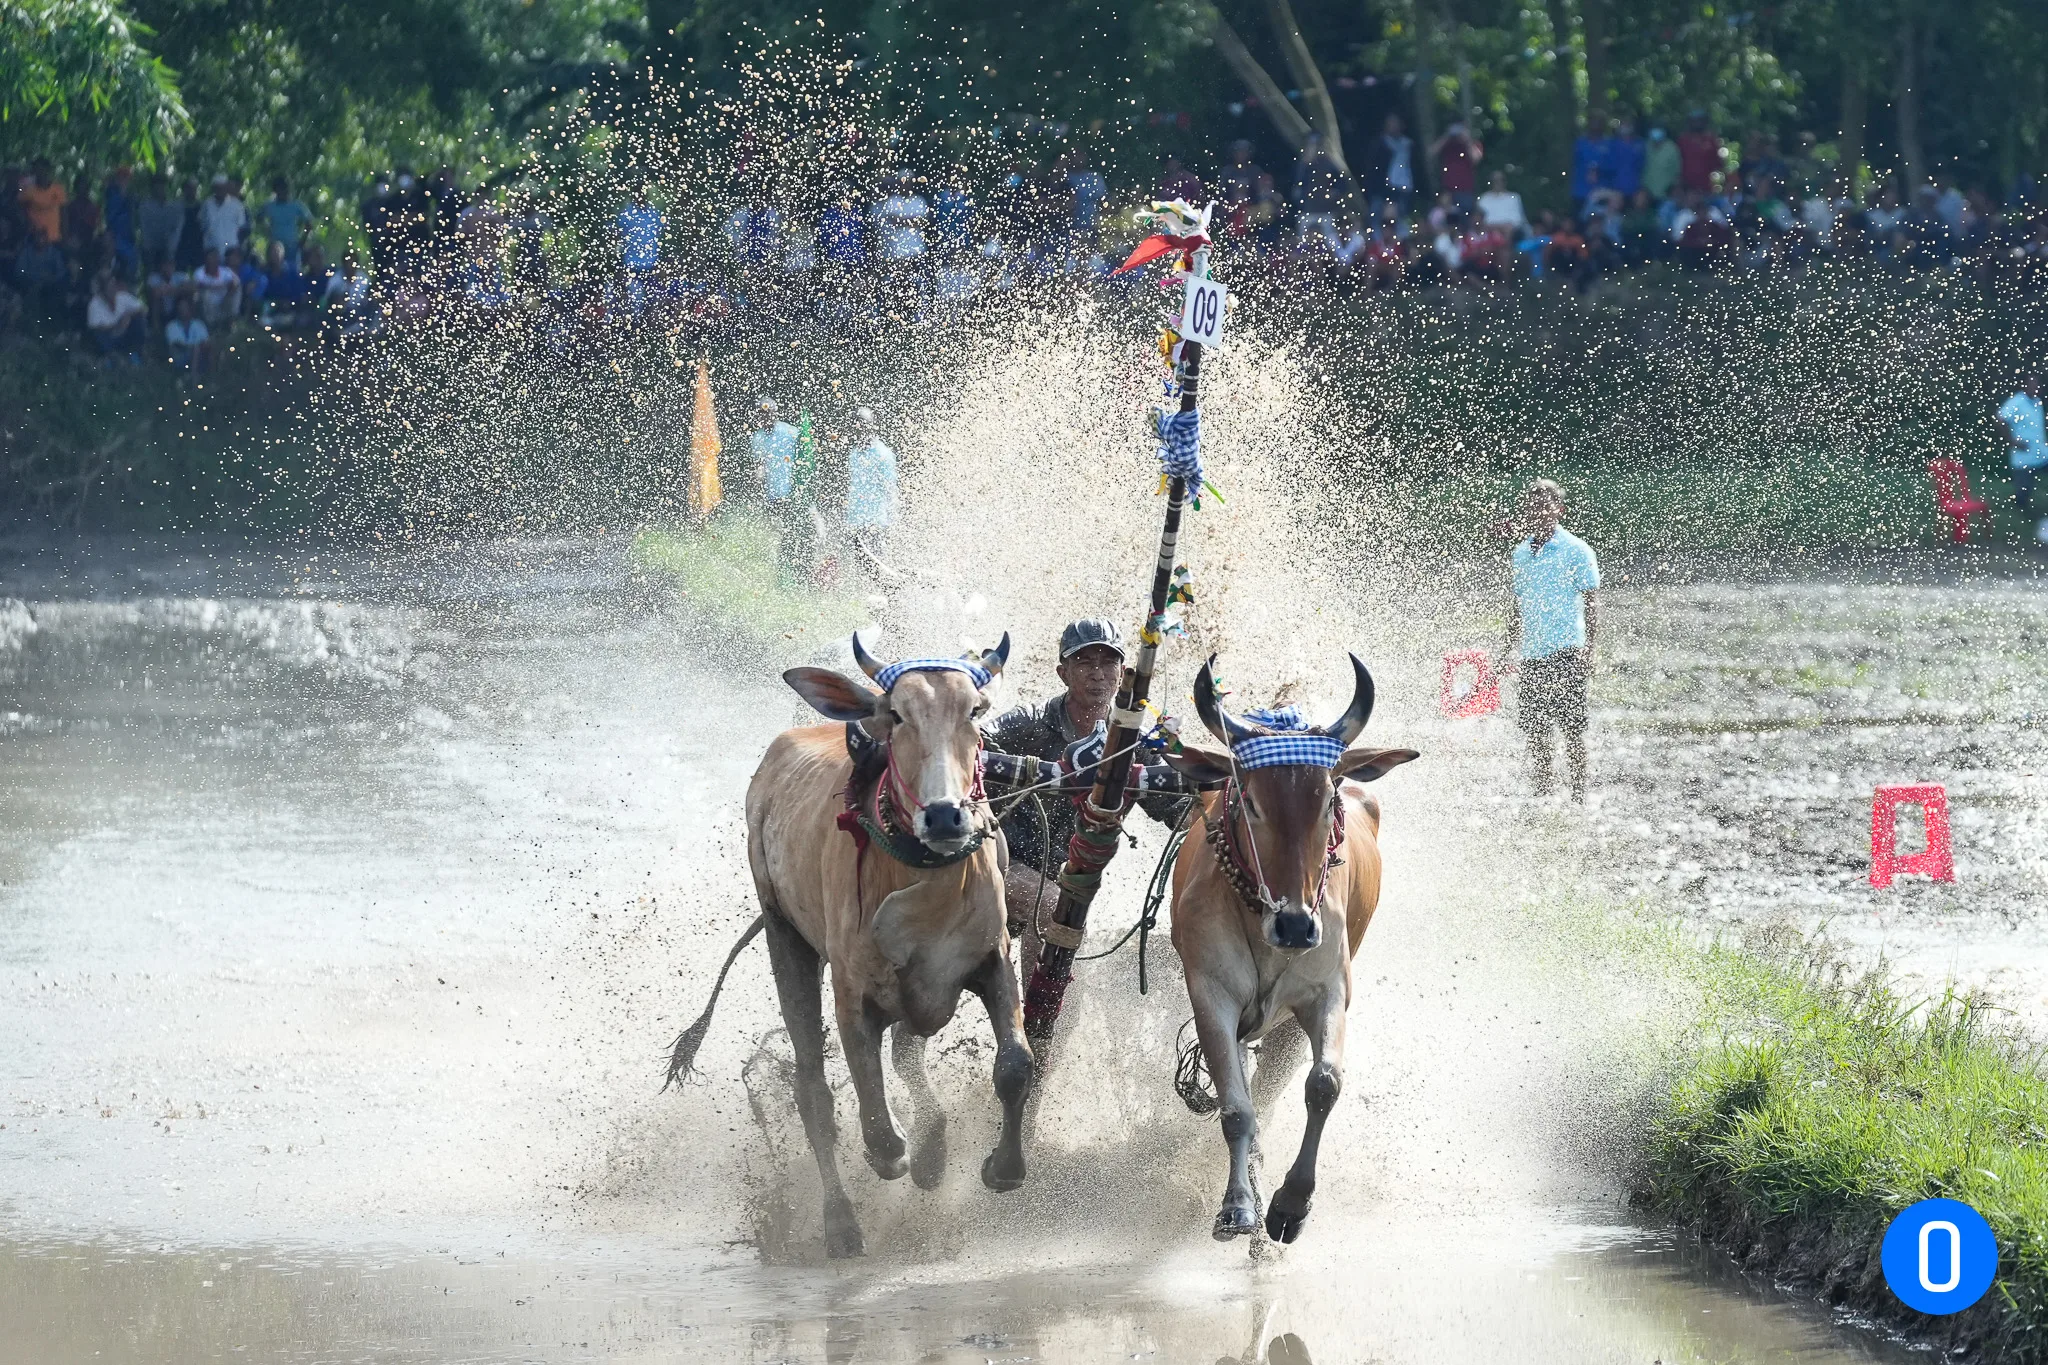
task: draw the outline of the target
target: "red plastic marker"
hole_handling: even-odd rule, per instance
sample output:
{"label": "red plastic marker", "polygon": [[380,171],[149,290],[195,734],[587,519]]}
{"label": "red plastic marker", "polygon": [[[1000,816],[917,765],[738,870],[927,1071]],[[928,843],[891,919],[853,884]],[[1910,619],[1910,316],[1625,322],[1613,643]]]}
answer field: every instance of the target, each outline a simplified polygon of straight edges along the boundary
{"label": "red plastic marker", "polygon": [[[1936,881],[1953,882],[1955,878],[1949,818],[1944,786],[1937,784],[1880,785],[1876,790],[1871,823],[1871,885],[1881,888],[1889,886],[1896,874],[1923,874]],[[1896,813],[1901,804],[1922,806],[1927,845],[1922,852],[1900,858],[1896,851]]]}
{"label": "red plastic marker", "polygon": [[[1444,655],[1440,708],[1446,717],[1454,719],[1470,718],[1495,713],[1500,707],[1499,681],[1486,650],[1473,649],[1451,652]],[[1462,692],[1457,688],[1458,671],[1467,665],[1475,670],[1475,679],[1470,692]]]}

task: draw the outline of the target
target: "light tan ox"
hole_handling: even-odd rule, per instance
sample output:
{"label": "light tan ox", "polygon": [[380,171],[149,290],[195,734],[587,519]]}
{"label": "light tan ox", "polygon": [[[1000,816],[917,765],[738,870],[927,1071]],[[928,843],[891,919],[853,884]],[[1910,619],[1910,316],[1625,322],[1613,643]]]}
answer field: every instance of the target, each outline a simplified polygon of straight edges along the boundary
{"label": "light tan ox", "polygon": [[[1195,680],[1196,710],[1229,753],[1189,747],[1167,761],[1199,783],[1221,786],[1199,797],[1205,837],[1187,841],[1173,871],[1172,941],[1182,961],[1200,1044],[1219,1102],[1231,1169],[1213,1235],[1222,1240],[1254,1232],[1261,1221],[1249,1165],[1256,1146],[1256,1108],[1268,1108],[1308,1045],[1312,1063],[1305,1085],[1307,1122],[1299,1154],[1264,1214],[1265,1230],[1274,1241],[1293,1242],[1309,1212],[1322,1130],[1341,1090],[1347,1010],[1352,998],[1352,963],[1378,902],[1381,873],[1378,803],[1358,785],[1418,756],[1414,750],[1351,749],[1373,710],[1373,680],[1364,665],[1353,655],[1354,697],[1342,718],[1322,730],[1310,730],[1336,758],[1334,769],[1315,762],[1245,768],[1233,760],[1239,744],[1274,731],[1223,711],[1215,694],[1213,656]],[[1256,1095],[1247,1083],[1246,1044],[1266,1037]],[[1227,830],[1227,854],[1219,854],[1214,841]],[[1342,838],[1333,837],[1341,802]]]}
{"label": "light tan ox", "polygon": [[[809,704],[838,723],[859,722],[880,748],[857,776],[844,723],[790,729],[771,742],[747,792],[748,858],[763,913],[731,952],[724,969],[764,927],[782,1013],[794,1051],[796,1102],[823,1182],[826,1249],[834,1257],[860,1254],[863,1236],[838,1170],[833,1096],[825,1074],[820,969],[829,964],[839,1036],[856,1093],[867,1164],[885,1180],[909,1174],[924,1189],[938,1184],[945,1166],[944,1117],[923,1069],[924,1040],[951,1020],[963,990],[981,997],[997,1037],[994,1083],[1003,1108],[1002,1134],[981,1168],[983,1183],[997,1192],[1016,1188],[1026,1176],[1020,1125],[1033,1074],[1006,927],[1002,883],[1003,843],[976,781],[980,737],[975,722],[990,705],[975,678],[958,666],[903,671],[886,692],[871,691],[826,668],[795,668],[782,676]],[[880,838],[862,854],[839,823],[850,781],[864,794],[880,786],[901,856],[942,866],[913,866],[890,854]],[[888,1105],[880,1054],[883,1031],[895,1024],[894,1065],[912,1095],[916,1151],[911,1155]],[[669,1078],[687,1076],[725,977],[722,969],[704,1013],[674,1044]],[[974,662],[992,678],[1004,667],[1008,635]],[[854,658],[872,679],[885,673],[854,637]]]}

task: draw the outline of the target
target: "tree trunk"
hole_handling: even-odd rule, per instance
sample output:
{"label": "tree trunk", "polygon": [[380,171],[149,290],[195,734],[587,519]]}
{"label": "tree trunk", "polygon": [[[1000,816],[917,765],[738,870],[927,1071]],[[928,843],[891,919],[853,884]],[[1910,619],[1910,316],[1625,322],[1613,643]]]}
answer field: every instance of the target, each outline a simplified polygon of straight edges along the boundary
{"label": "tree trunk", "polygon": [[1282,89],[1276,84],[1222,15],[1213,6],[1209,8],[1210,35],[1227,64],[1258,100],[1282,138],[1298,150],[1305,145],[1311,127],[1292,106]]}
{"label": "tree trunk", "polygon": [[1866,89],[1863,67],[1858,59],[1851,57],[1844,59],[1842,79],[1838,171],[1838,193],[1856,203],[1858,194],[1857,179],[1863,155],[1866,120]]}
{"label": "tree trunk", "polygon": [[1898,147],[1905,186],[1904,202],[1910,205],[1922,181],[1926,169],[1920,134],[1918,78],[1919,40],[1916,17],[1909,11],[1901,22],[1899,34],[1899,64],[1896,104]]}
{"label": "tree trunk", "polygon": [[1288,0],[1267,0],[1268,17],[1276,40],[1291,73],[1303,93],[1303,103],[1309,113],[1308,121],[1323,137],[1324,145],[1343,174],[1348,177],[1349,172],[1333,103],[1319,68],[1306,43]]}
{"label": "tree trunk", "polygon": [[1610,20],[1608,9],[1609,0],[1580,0],[1579,7],[1583,32],[1587,89],[1586,109],[1589,121],[1593,114],[1605,115],[1608,107]]}

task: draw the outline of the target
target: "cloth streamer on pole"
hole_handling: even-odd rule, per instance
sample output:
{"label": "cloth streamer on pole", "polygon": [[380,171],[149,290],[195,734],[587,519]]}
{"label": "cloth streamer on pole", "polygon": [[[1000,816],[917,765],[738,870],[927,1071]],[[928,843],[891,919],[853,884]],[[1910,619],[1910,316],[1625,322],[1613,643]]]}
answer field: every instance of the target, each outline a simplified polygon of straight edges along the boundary
{"label": "cloth streamer on pole", "polygon": [[694,406],[691,429],[689,478],[686,490],[686,503],[689,513],[700,521],[709,517],[722,501],[719,461],[722,450],[706,359],[700,356],[696,373]]}

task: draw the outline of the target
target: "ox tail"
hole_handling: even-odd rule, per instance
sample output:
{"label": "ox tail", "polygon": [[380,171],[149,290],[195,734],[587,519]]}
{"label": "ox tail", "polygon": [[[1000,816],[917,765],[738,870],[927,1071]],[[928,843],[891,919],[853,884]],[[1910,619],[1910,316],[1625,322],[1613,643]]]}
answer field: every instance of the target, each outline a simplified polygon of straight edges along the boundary
{"label": "ox tail", "polygon": [[730,951],[715,981],[710,997],[703,1012],[678,1038],[673,1045],[668,1069],[662,1090],[666,1090],[671,1084],[680,1085],[690,1079],[695,1057],[708,1032],[717,1000],[727,975],[738,956],[765,928],[766,917],[765,913],[756,918]]}

